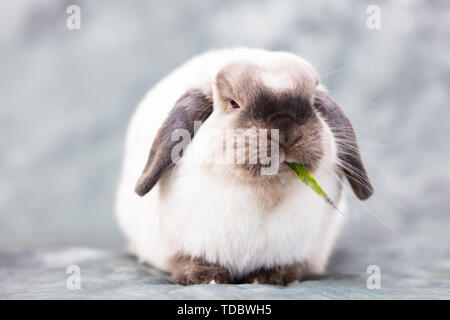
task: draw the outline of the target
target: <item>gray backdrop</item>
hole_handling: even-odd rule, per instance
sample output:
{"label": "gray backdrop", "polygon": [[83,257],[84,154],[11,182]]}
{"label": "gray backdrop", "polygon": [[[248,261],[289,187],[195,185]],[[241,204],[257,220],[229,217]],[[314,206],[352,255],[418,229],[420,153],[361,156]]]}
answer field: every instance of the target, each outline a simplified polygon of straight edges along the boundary
{"label": "gray backdrop", "polygon": [[[27,264],[18,258],[26,252],[36,254],[47,248],[70,246],[113,249],[121,252],[123,241],[113,217],[114,194],[120,172],[122,149],[127,123],[136,105],[148,89],[167,73],[191,57],[208,49],[239,46],[291,51],[309,60],[319,71],[332,96],[346,112],[355,126],[364,158],[375,188],[375,196],[362,204],[347,192],[352,201],[347,225],[340,239],[330,269],[333,274],[359,274],[363,282],[367,265],[376,264],[393,280],[385,286],[406,288],[404,292],[427,293],[436,297],[448,297],[448,291],[435,291],[449,285],[450,252],[449,213],[450,200],[449,97],[450,73],[450,3],[446,1],[376,1],[381,10],[381,30],[368,30],[366,8],[375,1],[107,1],[0,0],[0,249],[0,264],[16,269]],[[68,30],[66,9],[71,3],[81,6],[81,30]],[[3,287],[3,292],[12,297],[20,290]]]}

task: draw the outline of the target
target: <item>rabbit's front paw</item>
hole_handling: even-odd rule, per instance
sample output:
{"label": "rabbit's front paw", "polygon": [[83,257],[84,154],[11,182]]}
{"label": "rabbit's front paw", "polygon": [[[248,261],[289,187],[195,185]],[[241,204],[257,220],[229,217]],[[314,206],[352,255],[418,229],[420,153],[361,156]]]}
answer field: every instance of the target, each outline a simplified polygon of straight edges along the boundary
{"label": "rabbit's front paw", "polygon": [[221,284],[225,284],[230,282],[230,276],[226,268],[216,264],[212,264],[198,258],[192,259],[188,256],[178,256],[173,259],[174,270],[172,276],[172,280],[176,283],[182,285],[208,284],[212,283]]}
{"label": "rabbit's front paw", "polygon": [[260,269],[251,273],[245,282],[255,284],[264,284],[279,285],[286,286],[297,281],[301,280],[303,273],[301,264],[295,264],[293,265],[279,266],[269,269]]}

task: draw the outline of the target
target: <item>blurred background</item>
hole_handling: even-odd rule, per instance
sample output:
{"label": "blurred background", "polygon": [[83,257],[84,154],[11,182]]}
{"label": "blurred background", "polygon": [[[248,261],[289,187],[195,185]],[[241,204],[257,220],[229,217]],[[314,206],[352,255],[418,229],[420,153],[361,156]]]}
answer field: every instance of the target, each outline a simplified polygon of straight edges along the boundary
{"label": "blurred background", "polygon": [[[147,90],[166,74],[190,58],[209,49],[242,46],[291,51],[309,60],[319,71],[332,96],[345,111],[355,126],[364,160],[375,187],[375,196],[365,203],[356,201],[350,191],[351,207],[347,225],[338,244],[338,254],[387,245],[405,253],[420,249],[420,258],[411,258],[408,263],[440,260],[446,268],[450,267],[449,253],[450,199],[449,97],[450,79],[450,2],[446,1],[254,1],[108,1],[0,0],[0,247],[68,245],[120,248],[124,242],[114,220],[114,197],[121,166],[122,149],[128,122],[136,106]],[[66,25],[68,6],[73,4],[81,7],[81,30],[69,30]],[[367,7],[375,3],[381,10],[381,29],[369,29]]]}

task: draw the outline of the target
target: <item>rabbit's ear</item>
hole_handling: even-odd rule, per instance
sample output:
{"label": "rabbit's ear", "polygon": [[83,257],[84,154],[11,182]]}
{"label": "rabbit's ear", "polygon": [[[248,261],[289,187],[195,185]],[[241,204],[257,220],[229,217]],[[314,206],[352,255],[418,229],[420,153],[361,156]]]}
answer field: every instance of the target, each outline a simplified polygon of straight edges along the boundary
{"label": "rabbit's ear", "polygon": [[320,90],[316,90],[314,105],[315,109],[319,112],[332,131],[335,137],[339,161],[338,165],[348,180],[355,194],[360,200],[364,200],[370,197],[373,193],[373,189],[361,159],[356,137],[351,123],[339,106],[324,92]]}
{"label": "rabbit's ear", "polygon": [[172,134],[176,129],[186,129],[192,139],[194,132],[194,122],[198,121],[202,122],[208,118],[213,109],[212,99],[210,98],[200,90],[193,89],[188,91],[178,100],[159,130],[155,138],[151,147],[147,163],[136,185],[135,191],[138,195],[143,196],[151,190],[161,177],[166,170],[174,165],[171,155],[173,147],[180,143],[180,140],[173,141]]}

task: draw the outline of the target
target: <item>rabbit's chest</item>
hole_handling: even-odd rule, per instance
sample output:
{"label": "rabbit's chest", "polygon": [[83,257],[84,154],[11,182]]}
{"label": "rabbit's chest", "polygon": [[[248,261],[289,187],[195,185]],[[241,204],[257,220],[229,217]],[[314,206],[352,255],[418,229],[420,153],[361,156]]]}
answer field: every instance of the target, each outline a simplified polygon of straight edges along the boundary
{"label": "rabbit's chest", "polygon": [[164,212],[162,220],[162,229],[167,237],[176,249],[192,256],[201,256],[212,262],[216,262],[227,266],[233,273],[240,274],[250,271],[257,267],[269,266],[279,264],[288,264],[301,261],[310,255],[326,217],[330,212],[328,204],[310,190],[299,183],[297,187],[289,197],[270,210],[262,210],[260,205],[253,198],[250,189],[235,187],[231,190],[224,192],[223,186],[208,183],[197,176],[196,186],[191,186],[189,192],[175,186],[171,191],[170,200],[161,202],[160,212]]}

